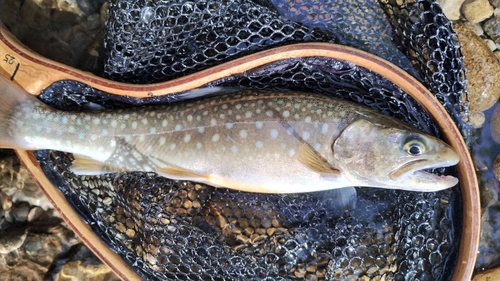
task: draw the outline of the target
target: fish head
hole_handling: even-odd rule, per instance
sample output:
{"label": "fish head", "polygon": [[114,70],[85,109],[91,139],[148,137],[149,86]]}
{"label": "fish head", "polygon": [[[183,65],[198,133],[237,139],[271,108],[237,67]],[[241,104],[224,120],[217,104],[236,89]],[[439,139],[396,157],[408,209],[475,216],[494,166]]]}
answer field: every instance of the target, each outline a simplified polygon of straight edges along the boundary
{"label": "fish head", "polygon": [[363,120],[358,120],[346,127],[332,145],[334,162],[344,176],[361,186],[367,186],[406,190],[431,192],[453,187],[458,183],[458,179],[452,176],[440,176],[423,170],[456,165],[459,161],[459,155],[447,144],[439,139],[415,130],[397,128],[378,124]]}

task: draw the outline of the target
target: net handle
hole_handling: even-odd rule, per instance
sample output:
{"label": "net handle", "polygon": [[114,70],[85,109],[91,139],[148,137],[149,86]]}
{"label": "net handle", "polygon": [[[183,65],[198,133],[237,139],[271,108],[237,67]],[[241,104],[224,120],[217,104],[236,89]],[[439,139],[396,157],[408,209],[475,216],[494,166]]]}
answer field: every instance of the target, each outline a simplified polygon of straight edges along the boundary
{"label": "net handle", "polygon": [[[259,52],[221,64],[217,66],[166,82],[143,85],[120,83],[98,77],[92,74],[75,69],[39,56],[21,44],[0,22],[0,73],[10,78],[31,94],[36,95],[56,81],[63,80],[75,80],[110,94],[140,98],[164,95],[193,89],[228,76],[236,75],[280,60],[301,57],[325,57],[347,61],[370,70],[388,79],[414,98],[429,113],[441,130],[445,139],[459,154],[461,159],[457,166],[463,199],[463,225],[458,260],[452,279],[453,281],[470,280],[473,272],[479,243],[480,225],[480,209],[478,184],[473,164],[467,147],[455,123],[435,97],[416,79],[392,63],[366,52],[345,46],[327,43],[301,43],[279,47]],[[16,150],[21,160],[68,224],[94,253],[106,263],[124,280],[140,280],[139,276],[102,242],[78,216],[69,205],[62,194],[46,178],[32,152]]]}

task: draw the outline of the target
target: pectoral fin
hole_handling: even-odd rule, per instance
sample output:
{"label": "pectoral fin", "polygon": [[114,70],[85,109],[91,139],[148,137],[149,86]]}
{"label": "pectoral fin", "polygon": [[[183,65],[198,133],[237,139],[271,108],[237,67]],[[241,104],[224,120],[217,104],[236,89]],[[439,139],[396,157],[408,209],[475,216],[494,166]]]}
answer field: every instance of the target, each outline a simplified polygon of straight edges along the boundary
{"label": "pectoral fin", "polygon": [[303,143],[300,148],[298,156],[298,161],[313,171],[327,177],[335,177],[340,175],[341,173],[339,170],[332,166],[317,152],[309,145],[307,143]]}
{"label": "pectoral fin", "polygon": [[165,177],[167,178],[179,180],[190,180],[194,181],[203,182],[208,178],[204,175],[199,174],[179,167],[171,166],[165,166],[167,167],[158,168],[156,172],[160,175]]}

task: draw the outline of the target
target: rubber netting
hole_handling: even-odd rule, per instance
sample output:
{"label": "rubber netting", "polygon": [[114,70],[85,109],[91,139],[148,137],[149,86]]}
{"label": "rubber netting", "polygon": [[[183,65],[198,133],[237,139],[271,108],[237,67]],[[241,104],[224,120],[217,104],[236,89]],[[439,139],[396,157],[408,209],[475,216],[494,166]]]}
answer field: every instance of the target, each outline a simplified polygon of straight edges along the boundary
{"label": "rubber netting", "polygon": [[[146,280],[448,280],[455,269],[462,219],[460,187],[434,193],[410,192],[358,187],[357,208],[350,210],[336,210],[326,193],[310,193],[281,195],[245,193],[188,182],[174,181],[148,173],[128,173],[97,176],[75,176],[69,170],[72,155],[51,151],[37,151],[37,156],[45,172],[97,234]],[[201,70],[257,51],[292,43],[315,41],[345,44],[377,54],[400,66],[422,81],[448,110],[467,138],[468,129],[462,119],[468,116],[464,68],[458,40],[438,4],[431,0],[401,1],[290,1],[272,0],[175,1],[112,0],[109,7],[105,43],[106,56],[105,73],[110,79],[132,83],[149,83],[168,80]],[[364,69],[343,61],[317,57],[313,58],[292,58],[214,82],[209,85],[317,92],[355,101],[396,117],[431,134],[439,136],[439,131],[427,113],[410,97],[386,79]],[[111,96],[74,81],[60,81],[45,90],[39,97],[52,106],[69,110],[84,110],[90,103],[112,108],[172,102],[178,99],[176,95],[143,99]],[[456,169],[450,168],[447,173],[456,174]]]}

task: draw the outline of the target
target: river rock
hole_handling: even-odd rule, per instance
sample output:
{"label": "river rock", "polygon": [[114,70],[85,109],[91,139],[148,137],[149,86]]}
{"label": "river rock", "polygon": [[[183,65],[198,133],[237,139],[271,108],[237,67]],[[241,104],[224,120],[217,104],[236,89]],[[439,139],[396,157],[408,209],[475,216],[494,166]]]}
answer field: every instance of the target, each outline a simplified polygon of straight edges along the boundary
{"label": "river rock", "polygon": [[451,20],[457,20],[460,18],[461,14],[460,10],[461,6],[465,0],[437,0],[437,1],[440,5],[446,17]]}
{"label": "river rock", "polygon": [[490,4],[488,0],[466,0],[463,4],[461,8],[462,13],[465,18],[469,21],[473,23],[478,23],[483,21],[487,19],[492,16],[494,9]]}
{"label": "river rock", "polygon": [[500,0],[489,0],[489,2],[492,6],[496,8],[500,8]]}
{"label": "river rock", "polygon": [[470,29],[460,22],[455,22],[453,25],[456,32],[462,45],[462,51],[464,55],[464,63],[467,70],[467,76],[468,82],[467,89],[469,93],[470,104],[469,111],[474,112],[485,111],[493,106],[500,96],[498,85],[500,85],[500,63],[496,57],[485,42]]}
{"label": "river rock", "polygon": [[483,27],[486,34],[493,39],[496,43],[500,43],[500,18],[496,17],[494,17],[486,21]]}

